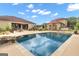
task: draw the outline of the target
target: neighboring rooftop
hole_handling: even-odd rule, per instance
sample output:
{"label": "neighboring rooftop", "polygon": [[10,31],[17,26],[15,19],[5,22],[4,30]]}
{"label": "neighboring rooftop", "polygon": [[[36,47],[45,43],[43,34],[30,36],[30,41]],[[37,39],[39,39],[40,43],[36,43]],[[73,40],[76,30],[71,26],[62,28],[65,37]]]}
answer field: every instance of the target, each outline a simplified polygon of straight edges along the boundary
{"label": "neighboring rooftop", "polygon": [[36,24],[32,22],[18,17],[12,16],[0,16],[0,21],[6,21],[17,22],[29,23]]}
{"label": "neighboring rooftop", "polygon": [[59,18],[54,20],[53,20],[49,22],[49,24],[52,23],[58,23],[63,20],[66,20],[66,18]]}

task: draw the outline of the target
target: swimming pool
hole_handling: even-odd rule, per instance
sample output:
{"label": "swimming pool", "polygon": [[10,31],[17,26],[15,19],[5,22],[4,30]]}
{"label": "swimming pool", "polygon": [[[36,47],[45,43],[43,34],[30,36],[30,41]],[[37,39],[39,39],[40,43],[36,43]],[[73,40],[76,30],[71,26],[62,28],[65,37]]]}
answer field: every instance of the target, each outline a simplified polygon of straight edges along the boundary
{"label": "swimming pool", "polygon": [[68,34],[54,33],[39,33],[35,34],[25,35],[24,36],[17,40],[17,42],[21,44],[25,49],[27,49],[33,54],[37,56],[48,56],[52,54],[52,53],[56,51],[56,49],[62,45],[71,35],[72,34]]}

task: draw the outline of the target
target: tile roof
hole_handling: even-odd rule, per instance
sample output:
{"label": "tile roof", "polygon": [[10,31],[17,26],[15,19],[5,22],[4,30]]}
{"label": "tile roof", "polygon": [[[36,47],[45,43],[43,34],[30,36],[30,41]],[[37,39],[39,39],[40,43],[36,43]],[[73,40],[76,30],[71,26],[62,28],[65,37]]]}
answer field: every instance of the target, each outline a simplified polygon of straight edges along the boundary
{"label": "tile roof", "polygon": [[63,20],[66,20],[66,18],[59,18],[54,20],[53,19],[50,23],[49,21],[49,24],[53,23],[54,24],[58,23]]}
{"label": "tile roof", "polygon": [[13,16],[0,16],[0,21],[6,21],[17,22],[27,23],[36,24],[30,21],[28,21],[24,19]]}

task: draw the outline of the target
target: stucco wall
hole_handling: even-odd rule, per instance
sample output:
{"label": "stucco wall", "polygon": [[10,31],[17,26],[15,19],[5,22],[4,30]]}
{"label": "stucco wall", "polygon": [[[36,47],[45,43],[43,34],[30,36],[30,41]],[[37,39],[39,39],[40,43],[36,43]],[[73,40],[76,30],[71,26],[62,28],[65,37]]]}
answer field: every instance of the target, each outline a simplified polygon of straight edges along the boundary
{"label": "stucco wall", "polygon": [[66,24],[64,25],[67,25],[67,20],[63,20],[59,22]]}
{"label": "stucco wall", "polygon": [[[52,23],[50,24],[48,24],[47,27],[48,30],[52,30],[56,28],[54,27],[56,27],[57,30],[60,30],[61,25],[59,23],[55,24],[57,26],[54,26]],[[64,26],[67,26],[67,20],[60,20],[62,21],[58,21],[60,22],[66,25]]]}
{"label": "stucco wall", "polygon": [[53,24],[48,24],[47,27],[48,30],[52,30],[53,28]]}
{"label": "stucco wall", "polygon": [[28,29],[30,29],[34,27],[34,24],[28,24]]}
{"label": "stucco wall", "polygon": [[0,28],[4,30],[6,30],[7,26],[10,30],[11,28],[11,22],[7,21],[0,21]]}
{"label": "stucco wall", "polygon": [[55,24],[57,25],[56,30],[60,30],[61,25],[58,23],[59,24]]}

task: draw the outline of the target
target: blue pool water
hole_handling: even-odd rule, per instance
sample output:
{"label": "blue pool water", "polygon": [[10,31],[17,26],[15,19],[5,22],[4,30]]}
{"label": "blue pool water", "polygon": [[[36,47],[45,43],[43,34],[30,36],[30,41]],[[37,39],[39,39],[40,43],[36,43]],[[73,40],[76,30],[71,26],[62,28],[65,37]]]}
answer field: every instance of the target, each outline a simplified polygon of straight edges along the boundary
{"label": "blue pool water", "polygon": [[27,49],[35,55],[38,56],[48,56],[52,54],[54,52],[55,52],[56,49],[62,45],[60,44],[63,44],[71,35],[72,34],[67,34],[53,33],[42,33],[38,34],[34,34],[26,35],[17,40],[18,42],[19,43],[25,48]]}

